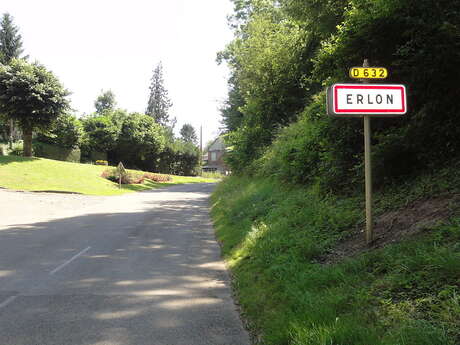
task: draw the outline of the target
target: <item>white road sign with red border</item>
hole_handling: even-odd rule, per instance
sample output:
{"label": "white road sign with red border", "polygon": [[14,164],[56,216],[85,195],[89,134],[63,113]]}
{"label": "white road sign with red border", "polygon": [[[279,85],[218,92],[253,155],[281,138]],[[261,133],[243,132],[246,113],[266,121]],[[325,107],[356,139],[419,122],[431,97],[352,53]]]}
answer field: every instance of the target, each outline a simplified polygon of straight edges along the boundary
{"label": "white road sign with red border", "polygon": [[370,84],[335,84],[328,89],[328,114],[335,116],[358,116],[362,115],[377,116],[398,116],[406,114],[407,108],[406,89],[404,85]]}

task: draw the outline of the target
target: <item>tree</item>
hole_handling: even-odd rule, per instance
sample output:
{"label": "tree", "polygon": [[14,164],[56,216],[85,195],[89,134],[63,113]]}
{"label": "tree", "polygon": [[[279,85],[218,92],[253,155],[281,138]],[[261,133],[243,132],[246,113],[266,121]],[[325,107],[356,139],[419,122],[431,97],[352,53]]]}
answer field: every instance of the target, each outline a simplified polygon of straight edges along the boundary
{"label": "tree", "polygon": [[122,125],[118,141],[117,152],[120,159],[130,167],[153,171],[158,155],[163,151],[165,144],[165,139],[162,127],[154,121],[151,117],[144,114],[140,114],[134,113],[125,119]]}
{"label": "tree", "polygon": [[156,166],[156,170],[161,173],[179,175],[184,175],[188,176],[192,175],[196,175],[199,166],[200,158],[200,151],[192,142],[186,142],[181,139],[168,140],[164,149],[160,152],[158,162]]}
{"label": "tree", "polygon": [[19,33],[19,29],[13,24],[13,18],[10,14],[4,13],[0,22],[0,63],[5,64],[9,64],[13,58],[20,58],[23,52],[22,45],[22,37]]}
{"label": "tree", "polygon": [[60,115],[57,119],[53,124],[51,130],[38,134],[37,139],[38,141],[58,146],[63,148],[70,149],[78,148],[81,142],[83,135],[83,127],[81,122],[75,116],[70,114],[65,113]]}
{"label": "tree", "polygon": [[117,125],[113,123],[112,119],[107,115],[101,116],[87,118],[83,120],[83,125],[85,133],[85,138],[90,151],[107,152],[114,149],[116,145],[120,129]]}
{"label": "tree", "polygon": [[22,129],[24,142],[24,156],[28,157],[32,156],[32,134],[35,129],[47,129],[57,117],[69,108],[69,103],[67,99],[69,93],[55,76],[43,66],[37,63],[30,64],[23,60],[17,59],[13,59],[8,66],[0,65],[0,113],[4,114],[7,118],[16,120]]}
{"label": "tree", "polygon": [[175,120],[170,121],[169,116],[169,109],[172,105],[172,103],[168,96],[168,92],[164,86],[163,71],[163,67],[161,61],[154,70],[153,75],[151,79],[151,84],[149,88],[150,94],[146,111],[146,114],[152,117],[159,124],[163,126],[167,126],[175,123]]}
{"label": "tree", "polygon": [[114,93],[110,90],[104,92],[103,90],[102,90],[100,95],[99,95],[94,103],[96,110],[97,114],[103,114],[108,111],[113,111],[116,105],[115,97]]}
{"label": "tree", "polygon": [[[13,58],[19,58],[23,52],[22,46],[23,44],[21,35],[19,34],[19,30],[13,23],[13,17],[7,13],[4,13],[0,22],[0,63],[4,64],[6,65],[10,63]],[[10,148],[12,148],[13,140],[14,126],[14,122],[11,118],[9,125],[9,138]]]}
{"label": "tree", "polygon": [[194,128],[191,124],[184,124],[181,129],[180,132],[181,137],[183,141],[192,143],[196,145],[198,140],[196,132]]}

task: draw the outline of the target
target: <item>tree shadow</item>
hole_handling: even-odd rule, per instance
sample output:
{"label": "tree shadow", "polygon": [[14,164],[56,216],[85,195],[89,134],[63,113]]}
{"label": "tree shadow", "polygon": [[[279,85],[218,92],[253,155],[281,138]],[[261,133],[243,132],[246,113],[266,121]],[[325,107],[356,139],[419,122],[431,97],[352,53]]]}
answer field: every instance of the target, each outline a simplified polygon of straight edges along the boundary
{"label": "tree shadow", "polygon": [[28,162],[37,160],[40,158],[32,157],[25,157],[19,156],[10,155],[6,156],[0,156],[0,166],[3,165],[5,165],[13,163]]}
{"label": "tree shadow", "polygon": [[[95,345],[110,344],[139,345],[143,344],[168,345],[229,345],[250,344],[243,329],[231,297],[228,275],[220,258],[220,249],[215,239],[208,213],[208,194],[204,193],[193,201],[187,199],[157,202],[153,209],[147,200],[145,210],[136,212],[92,214],[26,225],[16,225],[0,230],[0,303],[12,296],[18,296],[11,304],[0,310],[0,345],[58,344],[74,344]],[[54,274],[49,273],[89,246],[89,250]],[[184,186],[176,186],[168,188],[180,192]]]}

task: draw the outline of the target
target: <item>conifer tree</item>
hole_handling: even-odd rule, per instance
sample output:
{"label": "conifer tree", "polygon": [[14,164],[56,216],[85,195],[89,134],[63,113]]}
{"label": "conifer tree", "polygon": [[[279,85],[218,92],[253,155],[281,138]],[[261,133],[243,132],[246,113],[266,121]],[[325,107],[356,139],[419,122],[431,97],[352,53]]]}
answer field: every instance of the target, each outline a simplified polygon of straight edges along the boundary
{"label": "conifer tree", "polygon": [[155,122],[165,127],[171,126],[175,123],[174,119],[170,120],[169,117],[169,110],[172,105],[172,103],[168,96],[168,92],[164,86],[163,71],[163,67],[161,61],[154,70],[149,89],[150,89],[150,94],[146,111],[146,114],[154,118]]}
{"label": "conifer tree", "polygon": [[[22,41],[22,37],[19,33],[19,29],[13,24],[13,17],[8,13],[4,13],[0,21],[0,63],[7,65],[13,60],[11,59],[20,58],[24,50],[22,48],[23,44]],[[13,134],[15,131],[14,119],[9,119],[9,147],[12,148],[13,142]]]}
{"label": "conifer tree", "polygon": [[7,64],[14,58],[20,58],[24,50],[23,49],[22,37],[19,33],[19,29],[13,24],[13,18],[10,14],[4,13],[0,22],[0,63]]}

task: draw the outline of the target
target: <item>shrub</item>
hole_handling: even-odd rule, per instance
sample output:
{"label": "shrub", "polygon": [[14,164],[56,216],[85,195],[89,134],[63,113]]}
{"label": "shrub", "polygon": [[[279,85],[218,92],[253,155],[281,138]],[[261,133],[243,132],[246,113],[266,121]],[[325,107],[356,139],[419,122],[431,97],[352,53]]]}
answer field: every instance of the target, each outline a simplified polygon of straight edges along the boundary
{"label": "shrub", "polygon": [[123,161],[127,167],[152,171],[159,154],[164,148],[165,140],[162,128],[148,115],[133,113],[123,121],[120,133],[115,151],[116,151],[117,161]]}
{"label": "shrub", "polygon": [[67,148],[55,145],[39,142],[33,142],[33,146],[34,156],[39,157],[46,158],[56,160],[71,162],[75,162],[79,163],[81,158],[81,153],[80,149]]}
{"label": "shrub", "polygon": [[154,170],[167,174],[190,176],[197,175],[198,171],[200,153],[198,148],[193,143],[184,141],[180,139],[168,138],[165,148],[159,155],[158,162]]}
{"label": "shrub", "polygon": [[[121,174],[121,184],[142,184],[144,181],[145,177],[142,175],[137,174],[129,172],[126,172]],[[100,177],[102,177],[114,182],[119,183],[120,181],[120,174],[117,168],[112,168],[114,169],[108,169],[104,170]]]}
{"label": "shrub", "polygon": [[22,156],[23,154],[23,143],[21,140],[20,142],[14,143],[12,148],[9,153],[11,155]]}
{"label": "shrub", "polygon": [[51,128],[46,131],[37,134],[37,140],[41,142],[49,144],[58,146],[63,148],[70,149],[78,148],[81,143],[83,135],[83,127],[80,121],[72,115],[68,114],[61,114],[56,120],[53,124]]}
{"label": "shrub", "polygon": [[106,116],[99,116],[95,117],[91,117],[82,119],[85,133],[85,145],[87,145],[90,152],[96,151],[101,152],[106,152],[111,150],[115,148],[120,130],[117,125],[112,122],[110,117]]}
{"label": "shrub", "polygon": [[203,172],[201,173],[201,177],[205,178],[222,179],[225,175],[218,171],[213,171],[215,172]]}
{"label": "shrub", "polygon": [[153,180],[151,181],[158,182],[167,182],[172,181],[172,180],[171,176],[163,174],[147,173],[146,173],[142,176],[146,179]]}

